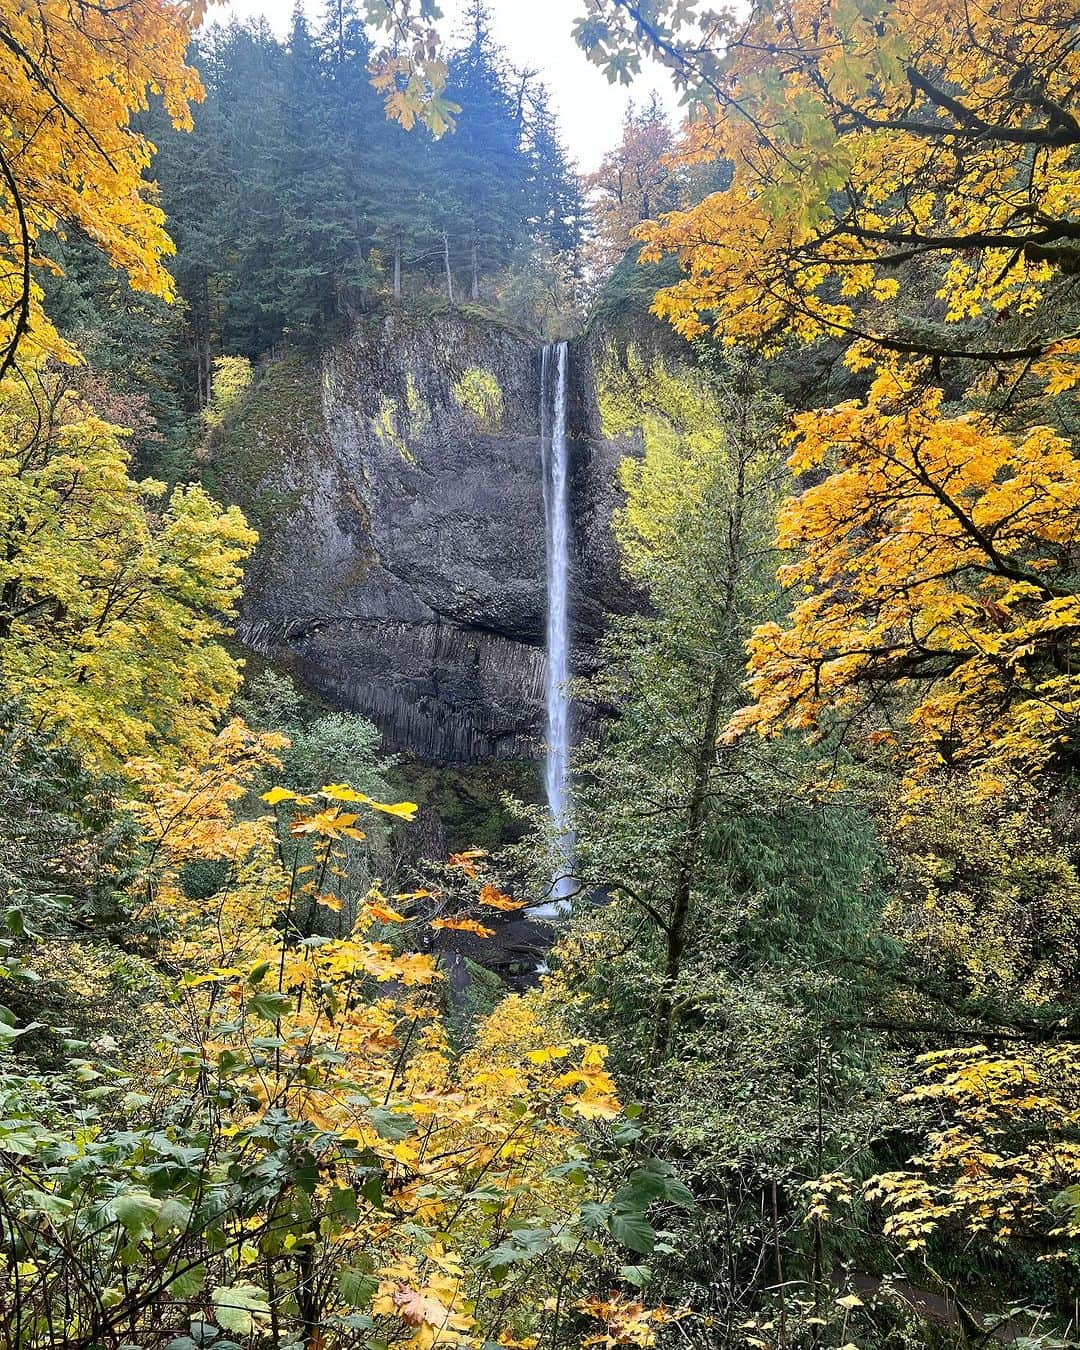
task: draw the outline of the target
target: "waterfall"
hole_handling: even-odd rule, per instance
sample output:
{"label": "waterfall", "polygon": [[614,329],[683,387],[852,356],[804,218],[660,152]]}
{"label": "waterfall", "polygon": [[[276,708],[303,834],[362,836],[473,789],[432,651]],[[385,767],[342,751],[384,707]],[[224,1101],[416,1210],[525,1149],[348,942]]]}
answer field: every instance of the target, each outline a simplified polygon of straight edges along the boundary
{"label": "waterfall", "polygon": [[560,862],[552,884],[552,903],[533,912],[541,916],[559,914],[577,887],[571,872],[574,840],[569,824],[570,699],[567,686],[570,676],[569,581],[570,555],[567,388],[568,343],[562,342],[544,347],[541,356],[540,407],[541,462],[546,523],[547,651],[546,694],[547,720],[545,782],[549,810],[560,837]]}

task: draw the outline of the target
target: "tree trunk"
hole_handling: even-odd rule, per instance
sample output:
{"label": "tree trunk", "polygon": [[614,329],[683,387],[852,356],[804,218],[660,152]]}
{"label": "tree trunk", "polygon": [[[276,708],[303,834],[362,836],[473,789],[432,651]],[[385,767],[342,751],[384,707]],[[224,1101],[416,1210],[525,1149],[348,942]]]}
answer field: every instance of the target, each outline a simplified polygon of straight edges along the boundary
{"label": "tree trunk", "polygon": [[472,245],[472,281],[471,298],[474,303],[480,299],[479,280],[478,257],[478,248],[475,236]]}
{"label": "tree trunk", "polygon": [[204,270],[200,276],[191,310],[192,337],[196,366],[198,403],[201,409],[208,405],[211,393],[212,375],[211,334],[211,319],[208,277]]}
{"label": "tree trunk", "polygon": [[396,241],[394,255],[394,301],[400,303],[402,296],[402,250],[400,238]]}
{"label": "tree trunk", "polygon": [[680,973],[686,946],[686,931],[706,815],[707,794],[715,755],[724,690],[729,680],[725,666],[719,666],[714,673],[710,688],[703,729],[695,751],[691,792],[687,808],[686,841],[669,914],[663,990],[658,1001],[650,1062],[655,1067],[666,1055],[671,1043],[674,1009],[674,987]]}
{"label": "tree trunk", "polygon": [[450,304],[453,305],[455,300],[448,234],[445,230],[443,234],[444,252],[444,260],[448,297]]}

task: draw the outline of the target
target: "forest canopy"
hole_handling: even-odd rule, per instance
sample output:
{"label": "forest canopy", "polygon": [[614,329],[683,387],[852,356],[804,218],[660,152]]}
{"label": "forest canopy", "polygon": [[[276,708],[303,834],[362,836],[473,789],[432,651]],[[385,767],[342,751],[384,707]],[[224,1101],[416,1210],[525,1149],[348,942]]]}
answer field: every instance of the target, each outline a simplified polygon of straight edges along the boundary
{"label": "forest canopy", "polygon": [[[590,175],[578,173],[541,74],[516,67],[496,38],[500,8],[474,0],[450,33],[431,0],[336,0],[276,35],[266,20],[217,21],[186,0],[0,0],[0,1344],[6,1350],[565,1350],[585,1346],[790,1350],[1079,1345],[1080,1282],[1080,473],[1075,446],[1080,365],[1080,19],[1069,0],[773,0],[721,12],[697,0],[581,0],[573,38],[615,86],[659,62],[684,100],[679,127],[656,96],[628,104],[620,138]],[[433,658],[424,698],[473,699],[495,651],[517,651],[523,706],[544,683],[543,633],[517,574],[491,578],[518,606],[514,649],[491,645],[493,620],[445,554],[458,498],[418,513],[437,455],[505,466],[508,449],[532,457],[538,512],[565,493],[571,594],[586,615],[574,636],[572,810],[557,821],[539,802],[543,728],[527,764],[427,764],[395,753],[358,694],[330,702],[305,684],[301,645],[271,660],[236,622],[289,520],[332,529],[338,576],[290,631],[374,621],[350,607],[362,582],[405,595],[443,643],[465,631],[470,671],[443,681]],[[345,443],[311,436],[331,397],[334,354],[363,344],[402,377],[399,401],[356,390]],[[369,432],[394,470],[391,531],[420,530],[416,576],[379,556],[361,442]],[[466,346],[486,333],[542,382],[524,415]],[[508,483],[495,482],[471,549],[489,570],[504,508],[520,553],[532,538]],[[341,501],[304,496],[314,454],[341,477]],[[419,341],[458,342],[444,379],[408,354]],[[386,623],[374,638],[395,692],[407,685]],[[537,348],[555,341],[562,377],[551,409]],[[468,624],[438,610],[435,581],[448,571]],[[618,584],[582,594],[596,556]]]}

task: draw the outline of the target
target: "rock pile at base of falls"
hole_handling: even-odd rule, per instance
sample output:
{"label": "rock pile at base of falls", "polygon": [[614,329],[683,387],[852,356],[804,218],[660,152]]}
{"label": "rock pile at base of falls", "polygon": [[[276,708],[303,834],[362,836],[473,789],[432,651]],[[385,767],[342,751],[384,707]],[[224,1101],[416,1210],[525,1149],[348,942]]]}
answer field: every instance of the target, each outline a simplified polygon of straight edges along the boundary
{"label": "rock pile at base of falls", "polygon": [[[334,705],[369,716],[383,731],[387,746],[445,762],[537,755],[544,736],[545,532],[539,425],[539,345],[493,322],[455,314],[426,319],[391,317],[357,328],[347,340],[317,357],[292,355],[267,365],[238,412],[211,440],[207,480],[247,509],[263,538],[249,572],[238,635],[248,646],[290,669]],[[605,613],[633,609],[636,603],[621,576],[609,524],[618,500],[615,468],[629,447],[599,437],[587,351],[574,357],[570,416],[571,594],[575,670],[589,669]]]}

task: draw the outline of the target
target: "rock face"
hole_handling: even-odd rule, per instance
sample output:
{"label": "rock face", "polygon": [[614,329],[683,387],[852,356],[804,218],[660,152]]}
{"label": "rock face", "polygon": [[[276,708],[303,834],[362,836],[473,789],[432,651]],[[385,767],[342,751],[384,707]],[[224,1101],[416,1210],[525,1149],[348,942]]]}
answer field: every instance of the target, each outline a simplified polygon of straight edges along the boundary
{"label": "rock face", "polygon": [[[306,370],[302,364],[265,372],[254,394],[211,446],[212,470],[230,496],[248,507],[264,538],[250,569],[239,635],[246,644],[289,667],[336,705],[371,716],[391,747],[446,761],[538,754],[544,729],[545,540],[539,438],[539,351],[533,343],[493,324],[454,315],[423,321],[392,318],[356,333]],[[574,530],[571,592],[576,669],[589,669],[605,613],[634,605],[620,574],[609,522],[617,501],[616,466],[629,447],[598,438],[587,353],[572,360],[571,496]]]}

